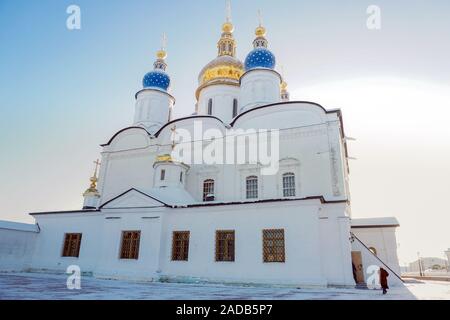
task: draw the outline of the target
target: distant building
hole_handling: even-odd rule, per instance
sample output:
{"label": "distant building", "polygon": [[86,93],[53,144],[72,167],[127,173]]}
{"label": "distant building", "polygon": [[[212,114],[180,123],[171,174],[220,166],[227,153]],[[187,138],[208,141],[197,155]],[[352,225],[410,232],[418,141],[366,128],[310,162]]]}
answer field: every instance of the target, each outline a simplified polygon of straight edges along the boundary
{"label": "distant building", "polygon": [[431,270],[442,270],[447,268],[447,262],[445,259],[434,257],[424,257],[420,259],[421,268],[419,265],[419,260],[417,260],[409,264],[409,267],[408,272],[420,272],[420,267],[422,271]]}

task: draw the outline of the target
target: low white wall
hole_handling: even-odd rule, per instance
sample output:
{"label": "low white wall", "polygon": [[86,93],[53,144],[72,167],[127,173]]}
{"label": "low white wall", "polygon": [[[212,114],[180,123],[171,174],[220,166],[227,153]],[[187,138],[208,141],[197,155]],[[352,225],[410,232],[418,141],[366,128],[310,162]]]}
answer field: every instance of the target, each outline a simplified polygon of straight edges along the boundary
{"label": "low white wall", "polygon": [[[31,264],[31,259],[33,254],[36,238],[38,234],[38,229],[35,225],[17,224],[20,228],[14,228],[3,226],[1,221],[0,224],[0,271],[9,271],[20,272],[29,268]],[[19,230],[24,225],[25,230]]]}
{"label": "low white wall", "polygon": [[[41,228],[31,266],[34,271],[64,272],[69,265],[78,265],[82,271],[101,277],[157,280],[188,281],[202,280],[216,282],[283,284],[299,286],[354,285],[351,269],[349,234],[349,222],[345,215],[345,204],[321,204],[319,200],[303,201],[279,202],[218,206],[212,206],[172,209],[163,207],[134,209],[130,208],[104,209],[100,212],[51,214],[35,216]],[[285,232],[285,263],[263,263],[262,230],[282,228]],[[215,234],[216,230],[235,230],[235,262],[215,262]],[[119,257],[121,234],[123,230],[141,230],[141,235],[139,260],[124,260]],[[172,231],[190,231],[189,261],[171,261]],[[78,258],[61,257],[64,233],[82,233],[80,253]],[[328,228],[322,227],[326,219]]]}
{"label": "low white wall", "polygon": [[[90,273],[99,277],[106,277],[151,280],[155,278],[158,265],[160,230],[160,213],[162,209],[143,209],[137,210],[130,209],[126,210],[105,210],[101,212],[87,213],[77,213],[36,216],[42,230],[37,241],[36,249],[33,257],[32,270],[38,271],[65,272],[69,265],[78,265],[83,273]],[[139,260],[130,260],[120,259],[120,250],[122,231],[133,231],[140,230],[141,234]],[[79,257],[61,257],[65,233],[82,233]]]}

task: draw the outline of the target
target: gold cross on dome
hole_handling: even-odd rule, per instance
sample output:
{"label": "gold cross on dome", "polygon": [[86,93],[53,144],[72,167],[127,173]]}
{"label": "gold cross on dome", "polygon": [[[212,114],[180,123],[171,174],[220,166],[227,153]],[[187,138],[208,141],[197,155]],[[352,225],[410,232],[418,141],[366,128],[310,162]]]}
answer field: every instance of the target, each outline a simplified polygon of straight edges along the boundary
{"label": "gold cross on dome", "polygon": [[95,168],[94,173],[92,177],[90,179],[91,183],[90,187],[91,189],[95,189],[96,188],[96,184],[98,180],[97,178],[97,174],[98,168],[101,163],[100,162],[98,158],[95,162],[94,160]]}
{"label": "gold cross on dome", "polygon": [[259,26],[261,27],[263,25],[263,21],[261,9],[258,9],[258,16]]}
{"label": "gold cross on dome", "polygon": [[232,1],[228,0],[226,2],[226,22],[231,22],[231,2]]}
{"label": "gold cross on dome", "polygon": [[165,51],[167,46],[167,40],[166,33],[163,33],[162,38],[161,46],[161,50]]}
{"label": "gold cross on dome", "polygon": [[95,171],[97,171],[98,167],[101,163],[100,162],[98,158],[95,162],[94,160],[95,167]]}

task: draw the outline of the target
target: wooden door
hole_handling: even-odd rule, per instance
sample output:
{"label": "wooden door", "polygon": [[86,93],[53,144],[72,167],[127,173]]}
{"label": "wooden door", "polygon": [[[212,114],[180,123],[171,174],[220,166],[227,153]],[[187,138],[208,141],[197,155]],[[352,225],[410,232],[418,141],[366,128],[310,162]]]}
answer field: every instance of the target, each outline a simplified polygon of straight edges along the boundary
{"label": "wooden door", "polygon": [[362,256],[360,251],[352,251],[351,255],[352,257],[352,263],[354,267],[353,270],[356,280],[355,280],[357,284],[361,284],[365,283],[364,277],[364,273],[362,261]]}

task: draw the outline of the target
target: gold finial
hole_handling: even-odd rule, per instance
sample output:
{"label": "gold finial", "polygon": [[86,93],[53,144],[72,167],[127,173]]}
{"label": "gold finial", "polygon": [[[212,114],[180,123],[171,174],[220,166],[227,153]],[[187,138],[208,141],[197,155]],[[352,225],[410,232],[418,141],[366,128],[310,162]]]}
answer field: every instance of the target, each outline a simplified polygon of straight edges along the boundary
{"label": "gold finial", "polygon": [[167,42],[167,38],[165,33],[163,33],[162,37],[162,41],[161,48],[162,49],[158,50],[156,55],[158,59],[165,59],[167,56],[166,50]]}
{"label": "gold finial", "polygon": [[266,34],[266,30],[263,26],[263,22],[261,10],[259,8],[258,13],[258,18],[259,24],[255,31],[255,35],[259,37],[264,37]]}
{"label": "gold finial", "polygon": [[232,1],[228,0],[226,2],[226,21],[222,26],[222,31],[225,33],[231,33],[234,31],[234,27],[231,21],[231,2]]}
{"label": "gold finial", "polygon": [[98,180],[97,175],[98,168],[100,164],[100,162],[98,158],[95,162],[94,160],[95,168],[94,173],[92,177],[90,179],[91,183],[90,188],[94,189],[96,188],[96,184]]}
{"label": "gold finial", "polygon": [[280,86],[282,91],[286,91],[288,83],[287,85],[287,81],[286,83],[285,78],[284,66],[280,66],[281,75],[282,79],[281,85]]}
{"label": "gold finial", "polygon": [[172,158],[170,154],[162,154],[164,155],[160,155],[156,157],[156,162],[171,162],[172,160]]}
{"label": "gold finial", "polygon": [[[156,158],[156,162],[173,162],[173,160],[171,154],[161,154],[163,155],[158,155]],[[171,147],[172,151],[173,151],[176,145],[175,139],[176,131],[176,125],[175,125],[169,130],[172,132],[171,135]]]}
{"label": "gold finial", "polygon": [[99,194],[96,188],[98,179],[97,176],[98,168],[100,165],[101,164],[99,160],[97,159],[98,160],[94,161],[95,167],[93,175],[90,179],[91,185],[90,183],[90,187],[83,193],[83,196],[89,196],[93,195],[99,197]]}

